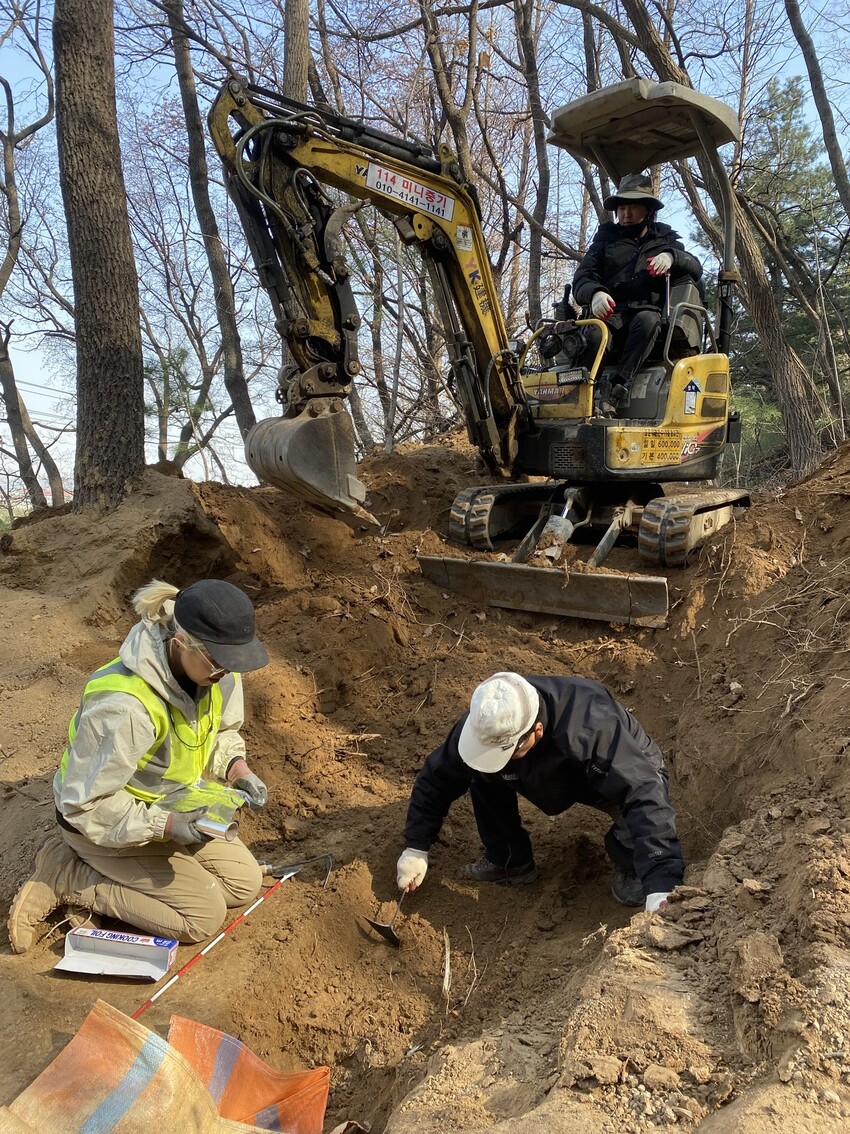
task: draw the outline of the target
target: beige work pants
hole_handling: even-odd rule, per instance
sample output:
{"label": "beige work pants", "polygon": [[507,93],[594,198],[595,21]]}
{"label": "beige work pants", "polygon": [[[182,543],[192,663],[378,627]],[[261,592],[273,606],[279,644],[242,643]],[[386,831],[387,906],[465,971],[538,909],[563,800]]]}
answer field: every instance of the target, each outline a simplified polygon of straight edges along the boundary
{"label": "beige work pants", "polygon": [[65,843],[95,872],[85,890],[74,897],[80,904],[96,913],[118,919],[156,936],[174,938],[183,942],[198,942],[214,935],[224,922],[227,909],[247,904],[259,893],[262,880],[260,867],[251,853],[240,840],[227,841],[215,839],[187,848],[171,842],[152,842],[140,847],[114,848],[98,846],[82,835],[60,828]]}

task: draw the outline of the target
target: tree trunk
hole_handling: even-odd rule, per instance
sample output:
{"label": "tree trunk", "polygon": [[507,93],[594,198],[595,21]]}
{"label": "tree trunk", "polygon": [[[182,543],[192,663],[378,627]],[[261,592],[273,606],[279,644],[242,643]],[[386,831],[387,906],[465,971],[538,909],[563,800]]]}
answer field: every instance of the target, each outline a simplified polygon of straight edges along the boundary
{"label": "tree trunk", "polygon": [[532,326],[536,325],[542,315],[541,295],[542,235],[549,204],[550,171],[546,138],[549,123],[543,107],[539,86],[534,21],[538,6],[531,0],[514,0],[514,17],[519,58],[527,86],[538,172],[535,200],[529,232],[528,303]]}
{"label": "tree trunk", "polygon": [[62,507],[65,502],[65,489],[61,474],[49,450],[39,436],[31,420],[25,404],[19,395],[19,408],[21,420],[25,435],[30,446],[40,461],[47,476],[51,495],[51,507]]}
{"label": "tree trunk", "polygon": [[[15,19],[20,25],[28,42],[30,59],[38,64],[44,78],[48,104],[40,118],[19,129],[16,123],[16,110],[14,92],[8,80],[0,76],[0,86],[5,97],[6,120],[5,127],[0,133],[2,149],[2,175],[0,190],[5,206],[6,249],[0,267],[0,299],[19,260],[24,222],[21,214],[16,171],[16,156],[24,151],[34,135],[52,120],[54,113],[54,88],[50,67],[43,53],[38,32],[39,22],[37,16],[32,27],[27,26],[25,13],[15,7]],[[0,324],[0,394],[7,411],[7,418],[21,477],[34,508],[46,506],[46,500],[31,461],[28,443],[39,456],[49,476],[55,504],[64,504],[64,489],[54,461],[36,433],[18,390],[8,346],[11,336],[11,322]]]}
{"label": "tree trunk", "polygon": [[392,451],[391,395],[386,380],[386,375],[383,360],[383,345],[382,341],[383,313],[382,298],[384,294],[384,270],[376,236],[369,232],[365,223],[361,223],[361,230],[367,241],[372,260],[372,301],[373,313],[370,322],[372,365],[376,389],[381,407],[383,419],[383,443],[385,450]]}
{"label": "tree trunk", "polygon": [[188,138],[189,172],[193,199],[200,226],[214,289],[217,318],[221,335],[225,386],[233,404],[236,421],[243,439],[256,421],[244,375],[241,342],[236,322],[234,290],[209,194],[209,178],[202,121],[198,103],[188,39],[184,33],[183,0],[168,0],[166,6]]}
{"label": "tree trunk", "polygon": [[787,342],[779,313],[775,304],[761,253],[750,226],[744,222],[738,229],[738,255],[745,281],[744,289],[747,309],[769,362],[787,439],[791,469],[796,476],[803,477],[815,470],[822,458],[813,410],[813,384],[800,359]]}
{"label": "tree trunk", "polygon": [[47,501],[35,473],[27,444],[25,431],[12,364],[8,349],[8,328],[0,339],[0,386],[6,406],[7,419],[15,455],[26,492],[34,509],[47,507]]}
{"label": "tree trunk", "polygon": [[303,103],[307,101],[310,57],[309,40],[309,0],[286,0],[284,15],[284,77],[283,94],[287,97]]}
{"label": "tree trunk", "polygon": [[454,143],[461,175],[465,183],[474,183],[474,173],[467,127],[467,121],[472,105],[475,86],[475,67],[477,60],[477,14],[478,0],[473,0],[469,17],[469,31],[465,77],[464,100],[462,104],[456,103],[454,95],[455,82],[447,64],[443,40],[441,36],[437,17],[433,11],[432,0],[418,0],[422,17],[426,49],[428,53],[441,108],[449,125]]}
{"label": "tree trunk", "polygon": [[368,455],[375,447],[375,442],[365,416],[356,381],[352,379],[348,402],[357,437],[364,452]]}
{"label": "tree trunk", "polygon": [[139,318],[138,283],[132,248],[118,136],[115,91],[113,6],[110,0],[55,0],[53,38],[57,93],[57,134],[60,180],[66,217],[75,301],[78,416],[74,509],[117,507],[144,468],[143,358]]}
{"label": "tree trunk", "polygon": [[[788,343],[773,297],[763,258],[754,233],[739,203],[735,201],[737,253],[744,281],[744,299],[769,363],[786,432],[791,470],[798,477],[806,476],[819,465],[821,454],[816,423],[813,411],[813,384],[800,359]],[[642,49],[654,67],[661,81],[672,81],[692,88],[688,73],[676,63],[663,43],[645,4],[640,0],[623,0],[624,7],[640,40]],[[707,188],[716,208],[721,209],[720,187],[707,161],[700,160],[700,169]]]}
{"label": "tree trunk", "polygon": [[818,57],[814,44],[803,22],[799,7],[795,0],[785,0],[785,7],[793,33],[805,61],[815,104],[821,123],[823,139],[839,198],[846,214],[850,219],[850,182],[840,142],[837,136],[831,101],[826,91]]}

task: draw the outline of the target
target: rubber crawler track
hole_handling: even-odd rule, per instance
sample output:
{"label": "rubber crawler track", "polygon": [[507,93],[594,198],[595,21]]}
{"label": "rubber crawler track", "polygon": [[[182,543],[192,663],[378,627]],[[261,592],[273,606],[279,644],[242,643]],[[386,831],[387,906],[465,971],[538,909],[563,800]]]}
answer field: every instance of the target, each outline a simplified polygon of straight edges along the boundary
{"label": "rubber crawler track", "polygon": [[461,544],[465,544],[482,551],[493,550],[490,533],[490,522],[494,507],[513,502],[519,503],[525,498],[536,500],[541,498],[541,485],[537,484],[521,485],[487,486],[463,490],[454,498],[449,519],[449,534],[451,539]]}
{"label": "rubber crawler track", "polygon": [[639,554],[643,561],[668,567],[681,566],[685,563],[688,551],[688,537],[698,503],[691,504],[659,498],[649,502],[644,509],[640,523],[638,540]]}

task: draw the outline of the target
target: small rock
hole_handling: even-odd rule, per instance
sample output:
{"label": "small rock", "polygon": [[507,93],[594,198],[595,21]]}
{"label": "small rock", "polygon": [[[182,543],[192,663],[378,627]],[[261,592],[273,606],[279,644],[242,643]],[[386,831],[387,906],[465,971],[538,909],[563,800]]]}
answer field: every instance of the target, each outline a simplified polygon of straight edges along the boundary
{"label": "small rock", "polygon": [[831,823],[829,819],[825,818],[814,818],[808,820],[802,825],[802,829],[805,833],[814,835],[823,834],[829,831],[831,827]]}
{"label": "small rock", "polygon": [[620,1060],[615,1057],[592,1055],[584,1059],[590,1070],[590,1074],[600,1085],[616,1085],[620,1080],[623,1065]]}
{"label": "small rock", "polygon": [[707,898],[706,890],[699,887],[684,885],[677,886],[668,899],[670,903],[685,902],[699,898]]}
{"label": "small rock", "polygon": [[708,1066],[700,1065],[695,1065],[687,1068],[689,1074],[697,1084],[702,1085],[708,1083],[711,1078],[711,1070]]}
{"label": "small rock", "polygon": [[734,897],[735,903],[738,908],[745,913],[750,913],[759,908],[759,904],[752,892],[742,884],[736,889]]}
{"label": "small rock", "polygon": [[783,967],[782,951],[776,936],[758,931],[736,941],[733,948],[737,955],[730,966],[730,979],[735,992],[749,1002],[756,1003],[761,998],[764,981]]}
{"label": "small rock", "polygon": [[791,1081],[795,1066],[794,1059],[798,1051],[797,1047],[793,1046],[784,1053],[778,1062],[777,1067],[777,1073],[780,1081],[787,1083]]}
{"label": "small rock", "polygon": [[729,890],[733,888],[737,880],[726,863],[712,860],[707,867],[703,877],[703,882],[707,890],[715,893]]}
{"label": "small rock", "polygon": [[643,1080],[646,1086],[652,1090],[677,1089],[680,1084],[679,1074],[674,1069],[654,1064],[649,1064],[643,1074]]}
{"label": "small rock", "polygon": [[683,903],[683,908],[687,911],[706,911],[711,908],[712,904],[711,899],[707,896],[701,896],[687,899]]}
{"label": "small rock", "polygon": [[300,819],[293,817],[288,817],[283,820],[283,832],[286,839],[293,841],[301,841],[309,835],[310,831],[310,827],[308,823]]}
{"label": "small rock", "polygon": [[729,854],[742,849],[748,845],[748,837],[740,831],[730,831],[725,835],[721,841],[719,849],[720,853]]}
{"label": "small rock", "polygon": [[677,950],[698,942],[704,940],[704,935],[698,932],[681,928],[674,924],[659,921],[653,918],[643,928],[644,939],[648,945],[665,950]]}
{"label": "small rock", "polygon": [[748,878],[743,880],[741,884],[744,889],[753,894],[761,894],[766,893],[772,889],[770,885],[761,882],[755,879]]}

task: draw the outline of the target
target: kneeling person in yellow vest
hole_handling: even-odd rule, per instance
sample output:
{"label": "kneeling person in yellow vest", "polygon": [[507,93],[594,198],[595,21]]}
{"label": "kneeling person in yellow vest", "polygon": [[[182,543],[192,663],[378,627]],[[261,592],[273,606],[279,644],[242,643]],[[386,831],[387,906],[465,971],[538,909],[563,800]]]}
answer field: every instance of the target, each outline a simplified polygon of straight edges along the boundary
{"label": "kneeling person in yellow vest", "polygon": [[262,807],[268,799],[264,782],[249,769],[240,732],[244,713],[241,673],[265,667],[269,657],[255,635],[253,603],[240,589],[222,580],[203,579],[181,590],[156,579],[134,594],[134,607],[141,619],[128,634],[116,659],[91,675],[69,729],[69,741],[53,783],[58,827],[37,852],[34,874],[20,887],[11,907],[8,925],[12,949],[21,954],[33,944],[39,923],[60,905],[115,918],[152,934],[194,943],[214,935],[228,911],[253,899],[261,887],[261,867],[240,840],[206,839],[195,826],[204,811],[171,811],[168,798],[213,775],[246,793],[251,807]]}

